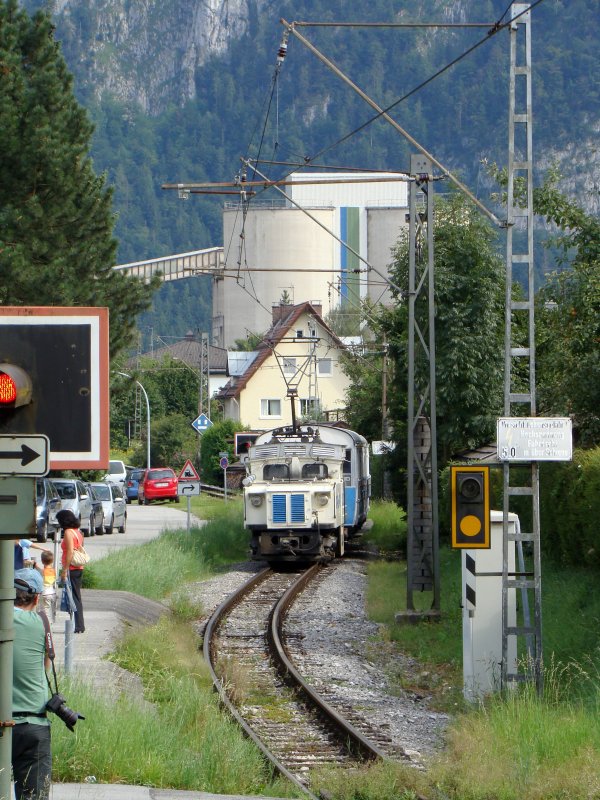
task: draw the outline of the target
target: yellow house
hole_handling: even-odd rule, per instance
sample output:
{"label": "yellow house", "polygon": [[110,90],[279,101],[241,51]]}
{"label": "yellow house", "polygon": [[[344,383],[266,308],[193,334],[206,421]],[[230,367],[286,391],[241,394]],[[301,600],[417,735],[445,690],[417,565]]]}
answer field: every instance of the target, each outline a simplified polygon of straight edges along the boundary
{"label": "yellow house", "polygon": [[344,344],[322,319],[319,306],[307,302],[297,305],[273,305],[273,324],[254,353],[239,354],[243,366],[215,396],[223,405],[225,419],[232,419],[253,430],[264,430],[289,425],[295,420],[322,419],[341,416],[345,405],[345,392],[350,381],[341,369],[340,357]]}

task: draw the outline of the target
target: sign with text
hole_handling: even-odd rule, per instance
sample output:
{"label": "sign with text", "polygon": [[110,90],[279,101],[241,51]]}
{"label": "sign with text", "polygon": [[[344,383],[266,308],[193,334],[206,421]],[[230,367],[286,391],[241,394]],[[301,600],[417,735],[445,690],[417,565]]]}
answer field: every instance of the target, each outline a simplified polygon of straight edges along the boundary
{"label": "sign with text", "polygon": [[529,418],[512,417],[497,419],[497,451],[498,459],[502,461],[570,461],[572,457],[572,421],[568,418],[535,417]]}

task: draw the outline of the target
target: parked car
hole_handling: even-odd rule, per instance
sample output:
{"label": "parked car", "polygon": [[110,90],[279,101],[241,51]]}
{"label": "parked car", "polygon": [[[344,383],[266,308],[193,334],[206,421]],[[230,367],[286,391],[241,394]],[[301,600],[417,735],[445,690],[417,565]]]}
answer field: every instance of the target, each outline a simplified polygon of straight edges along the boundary
{"label": "parked car", "polygon": [[138,504],[148,505],[151,501],[163,499],[172,501],[179,502],[178,489],[178,480],[174,471],[170,468],[160,467],[145,470],[138,487]]}
{"label": "parked car", "polygon": [[40,544],[46,542],[49,537],[54,539],[59,526],[56,518],[56,514],[62,507],[60,497],[53,483],[47,478],[36,478],[36,509],[37,531],[37,540]]}
{"label": "parked car", "polygon": [[92,504],[87,490],[83,482],[77,479],[54,478],[50,480],[54,485],[61,499],[62,509],[69,509],[74,513],[78,520],[80,528],[85,535],[89,535],[90,531],[94,529],[90,526],[90,518],[92,515]]}
{"label": "parked car", "polygon": [[142,478],[144,473],[144,468],[136,469],[128,470],[128,473],[125,485],[126,498],[126,502],[130,503],[138,498],[138,490],[139,482]]}
{"label": "parked car", "polygon": [[124,462],[120,460],[110,460],[108,473],[104,477],[102,481],[116,483],[124,487],[127,474],[127,468]]}
{"label": "parked car", "polygon": [[94,489],[93,484],[86,484],[92,507],[91,525],[90,532],[93,535],[102,535],[104,532],[104,509],[101,501]]}
{"label": "parked car", "polygon": [[122,533],[125,533],[127,516],[126,502],[122,492],[118,485],[105,482],[99,482],[91,484],[92,489],[101,502],[103,513],[103,528],[106,534],[112,534],[115,527]]}

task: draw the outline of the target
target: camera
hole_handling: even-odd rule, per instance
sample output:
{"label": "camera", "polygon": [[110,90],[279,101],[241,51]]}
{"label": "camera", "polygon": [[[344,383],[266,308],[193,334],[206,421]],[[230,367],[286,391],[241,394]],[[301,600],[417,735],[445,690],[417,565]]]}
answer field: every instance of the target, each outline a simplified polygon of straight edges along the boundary
{"label": "camera", "polygon": [[85,719],[85,717],[77,712],[67,707],[65,698],[59,693],[54,693],[46,704],[46,708],[55,714],[65,723],[69,730],[73,731],[76,723],[78,719]]}

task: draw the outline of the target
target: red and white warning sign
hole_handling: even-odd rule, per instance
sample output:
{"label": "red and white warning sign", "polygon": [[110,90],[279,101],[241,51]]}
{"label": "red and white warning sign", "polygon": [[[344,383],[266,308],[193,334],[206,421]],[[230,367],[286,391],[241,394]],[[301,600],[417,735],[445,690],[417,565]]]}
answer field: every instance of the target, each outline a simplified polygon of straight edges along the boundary
{"label": "red and white warning sign", "polygon": [[179,475],[179,481],[201,481],[198,473],[189,458],[185,463]]}

